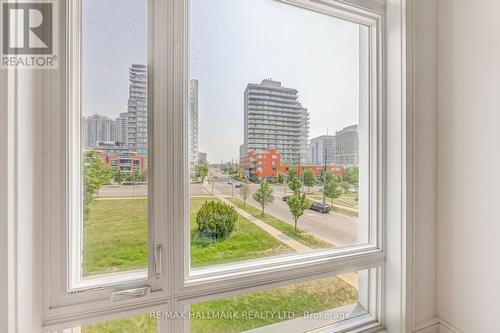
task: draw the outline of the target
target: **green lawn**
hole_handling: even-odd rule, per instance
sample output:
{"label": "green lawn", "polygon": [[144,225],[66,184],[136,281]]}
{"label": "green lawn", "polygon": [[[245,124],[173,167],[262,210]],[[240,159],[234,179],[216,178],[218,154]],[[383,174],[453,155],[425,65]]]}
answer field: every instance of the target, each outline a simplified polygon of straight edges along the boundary
{"label": "green lawn", "polygon": [[97,200],[91,205],[88,220],[84,226],[83,245],[83,272],[84,276],[143,268],[147,268],[147,240],[148,236],[147,215],[147,199],[135,199]]}
{"label": "green lawn", "polygon": [[[116,200],[96,200],[91,207],[88,221],[84,227],[84,274],[88,275],[140,268],[145,268],[147,264],[147,199],[118,199]],[[218,300],[192,305],[193,314],[201,312],[225,311],[294,311],[298,316],[305,311],[315,312],[357,302],[357,290],[336,277],[318,281]],[[192,197],[191,202],[191,260],[194,267],[252,259],[293,252],[292,249],[275,239],[246,219],[240,216],[230,237],[222,242],[209,242],[199,237],[196,230],[195,215],[197,211],[206,200],[218,200],[212,197]],[[284,319],[277,318],[227,319],[205,320],[194,317],[191,321],[191,333],[216,333],[237,332],[267,325]],[[151,319],[148,314],[127,319],[86,326],[82,328],[82,333],[156,333],[156,321]],[[304,232],[295,233],[292,226],[269,215],[262,220],[314,249],[327,246],[323,242]],[[251,210],[248,204],[245,209],[253,214],[260,215],[259,209]]]}
{"label": "green lawn", "polygon": [[[133,199],[97,200],[91,206],[88,222],[84,225],[84,245],[83,262],[84,276],[143,268],[147,268],[147,199]],[[291,248],[268,234],[246,219],[240,216],[230,237],[223,242],[210,242],[199,237],[196,228],[195,217],[198,210],[205,201],[218,199],[207,197],[193,197],[191,201],[191,259],[193,267],[197,267],[253,259],[294,252]]]}
{"label": "green lawn", "polygon": [[[268,325],[286,320],[293,314],[292,318],[302,317],[305,312],[313,313],[333,309],[345,305],[356,303],[359,299],[357,290],[340,279],[333,277],[269,290],[195,304],[190,307],[191,316],[190,323],[191,333],[236,333]],[[140,316],[92,325],[82,327],[82,333],[156,333],[156,321],[148,314]],[[224,315],[233,315],[234,319],[213,318],[215,314]],[[279,316],[286,312],[289,317]],[[255,314],[251,319],[250,314]]]}
{"label": "green lawn", "polygon": [[199,197],[193,197],[191,201],[191,263],[192,267],[197,267],[259,258],[294,252],[291,248],[274,238],[251,222],[240,216],[230,237],[222,242],[207,242],[198,235],[195,219],[196,213],[203,203],[209,200],[219,200],[215,198]]}
{"label": "green lawn", "polygon": [[82,327],[81,333],[149,333],[157,333],[157,325],[156,320],[151,319],[149,314],[146,315],[143,315],[129,318],[110,321],[93,325],[88,325]]}
{"label": "green lawn", "polygon": [[[277,314],[289,311],[294,313],[296,317],[301,317],[306,312],[314,313],[339,307],[345,305],[356,303],[358,299],[357,290],[338,278],[327,278],[325,279],[259,292],[202,303],[191,306],[191,333],[234,333],[248,330],[286,320],[286,318],[280,318]],[[200,319],[201,315],[211,314],[215,312],[235,314],[240,314],[239,319]],[[243,312],[250,312],[258,314],[272,312],[274,316],[264,315],[253,318],[241,318]]]}
{"label": "green lawn", "polygon": [[335,247],[333,245],[327,242],[320,239],[309,233],[300,230],[300,218],[298,222],[299,228],[297,232],[292,225],[267,213],[263,217],[261,214],[261,210],[249,204],[244,205],[243,201],[238,199],[230,198],[226,198],[234,204],[239,208],[243,210],[273,227],[279,230],[288,236],[296,240],[305,245],[314,249],[322,249]]}

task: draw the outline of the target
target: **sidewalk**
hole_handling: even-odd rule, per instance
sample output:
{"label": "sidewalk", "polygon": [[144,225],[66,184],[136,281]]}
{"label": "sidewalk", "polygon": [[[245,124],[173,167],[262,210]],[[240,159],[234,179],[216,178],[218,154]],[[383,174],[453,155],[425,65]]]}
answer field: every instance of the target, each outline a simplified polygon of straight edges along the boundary
{"label": "sidewalk", "polygon": [[[314,251],[314,250],[303,244],[291,238],[285,234],[278,230],[267,224],[261,220],[246,212],[242,210],[236,206],[228,200],[220,193],[214,189],[214,196],[223,202],[230,205],[235,208],[238,213],[255,224],[268,233],[280,241],[284,243],[298,252],[303,253],[310,252]],[[358,287],[358,280],[357,273],[353,272],[340,275],[338,277],[345,282],[353,287],[357,289]]]}
{"label": "sidewalk", "polygon": [[291,238],[277,229],[265,223],[259,219],[248,213],[242,210],[236,206],[220,194],[214,191],[214,196],[223,202],[230,205],[234,207],[239,214],[247,219],[280,241],[284,243],[296,251],[301,253],[308,252],[312,252],[312,249],[297,241]]}

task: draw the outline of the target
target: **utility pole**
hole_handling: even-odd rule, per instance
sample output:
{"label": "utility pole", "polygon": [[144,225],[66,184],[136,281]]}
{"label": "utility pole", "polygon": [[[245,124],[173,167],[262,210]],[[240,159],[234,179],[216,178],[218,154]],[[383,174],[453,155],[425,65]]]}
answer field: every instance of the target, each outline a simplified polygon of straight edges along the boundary
{"label": "utility pole", "polygon": [[287,180],[288,174],[285,174],[285,177],[283,185],[284,187],[283,186],[284,191],[284,195],[286,195],[287,191]]}
{"label": "utility pole", "polygon": [[299,153],[299,158],[298,173],[298,178],[301,182],[303,185],[303,178],[302,178],[300,173],[301,165],[301,153]]}

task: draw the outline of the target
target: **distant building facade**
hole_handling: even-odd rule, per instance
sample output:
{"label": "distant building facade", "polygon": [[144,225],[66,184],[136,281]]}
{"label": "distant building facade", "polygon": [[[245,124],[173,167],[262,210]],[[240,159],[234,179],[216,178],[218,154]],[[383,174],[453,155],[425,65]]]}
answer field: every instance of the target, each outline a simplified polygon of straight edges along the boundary
{"label": "distant building facade", "polygon": [[127,119],[128,125],[127,132],[127,144],[131,152],[135,152],[141,155],[147,155],[148,149],[148,121],[147,98],[147,69],[146,65],[134,64],[129,68],[129,89],[128,110]]}
{"label": "distant building facade", "polygon": [[301,104],[298,99],[298,90],[284,87],[280,82],[267,79],[258,84],[248,84],[244,98],[244,144],[239,156],[245,156],[252,151],[263,151],[274,147],[286,162],[294,164],[305,163],[308,158],[308,151],[307,147],[309,132],[309,113]]}
{"label": "distant building facade", "polygon": [[341,130],[336,132],[336,152],[335,163],[341,165],[359,165],[359,144],[358,125],[352,125],[345,128]]}
{"label": "distant building facade", "polygon": [[109,154],[97,149],[98,156],[102,161],[111,166],[114,171],[119,171],[127,175],[129,175],[135,172],[143,173],[147,168],[147,156],[141,155],[131,152],[123,152],[119,154]]}
{"label": "distant building facade", "polygon": [[[307,169],[312,170],[317,177],[324,168],[324,166],[318,165],[299,164],[295,165],[283,165],[279,152],[274,147],[263,151],[251,151],[247,155],[240,159],[240,171],[244,176],[244,177],[249,179],[254,177],[260,180],[278,177],[279,173],[286,175],[291,167],[301,174]],[[326,165],[326,170],[336,175],[343,175],[345,167],[336,165]]]}
{"label": "distant building facade", "polygon": [[88,148],[97,147],[98,142],[107,141],[116,141],[117,130],[115,121],[105,116],[96,114],[89,117],[83,118],[83,141],[84,147]]}
{"label": "distant building facade", "polygon": [[309,147],[309,159],[312,164],[320,165],[325,163],[328,164],[332,164],[335,162],[336,150],[336,137],[333,135],[324,135],[311,139]]}
{"label": "distant building facade", "polygon": [[198,155],[198,165],[207,165],[208,163],[207,157],[207,153],[203,152],[199,152]]}
{"label": "distant building facade", "polygon": [[124,113],[120,113],[119,117],[115,120],[116,126],[116,142],[118,142],[123,145],[128,146],[128,116],[127,112],[122,112]]}

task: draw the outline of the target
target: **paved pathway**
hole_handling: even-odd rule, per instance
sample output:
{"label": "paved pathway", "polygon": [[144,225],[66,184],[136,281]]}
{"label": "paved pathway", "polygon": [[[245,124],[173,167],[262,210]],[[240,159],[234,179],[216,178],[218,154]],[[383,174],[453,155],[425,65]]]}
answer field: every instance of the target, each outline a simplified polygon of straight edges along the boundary
{"label": "paved pathway", "polygon": [[296,251],[301,253],[306,252],[311,252],[314,250],[307,246],[291,238],[277,229],[265,223],[259,219],[239,208],[232,203],[223,196],[216,192],[214,194],[217,198],[225,203],[230,205],[234,207],[238,213],[255,224],[262,229],[280,241],[284,243]]}
{"label": "paved pathway", "polygon": [[[214,195],[220,200],[227,204],[231,205],[236,209],[238,213],[252,222],[271,235],[295,250],[302,253],[306,252],[310,252],[314,251],[314,250],[303,244],[291,238],[280,231],[276,229],[265,223],[259,219],[248,213],[242,210],[236,206],[217,191],[214,191]],[[358,275],[356,272],[339,275],[338,277],[345,282],[355,288],[358,288]]]}

